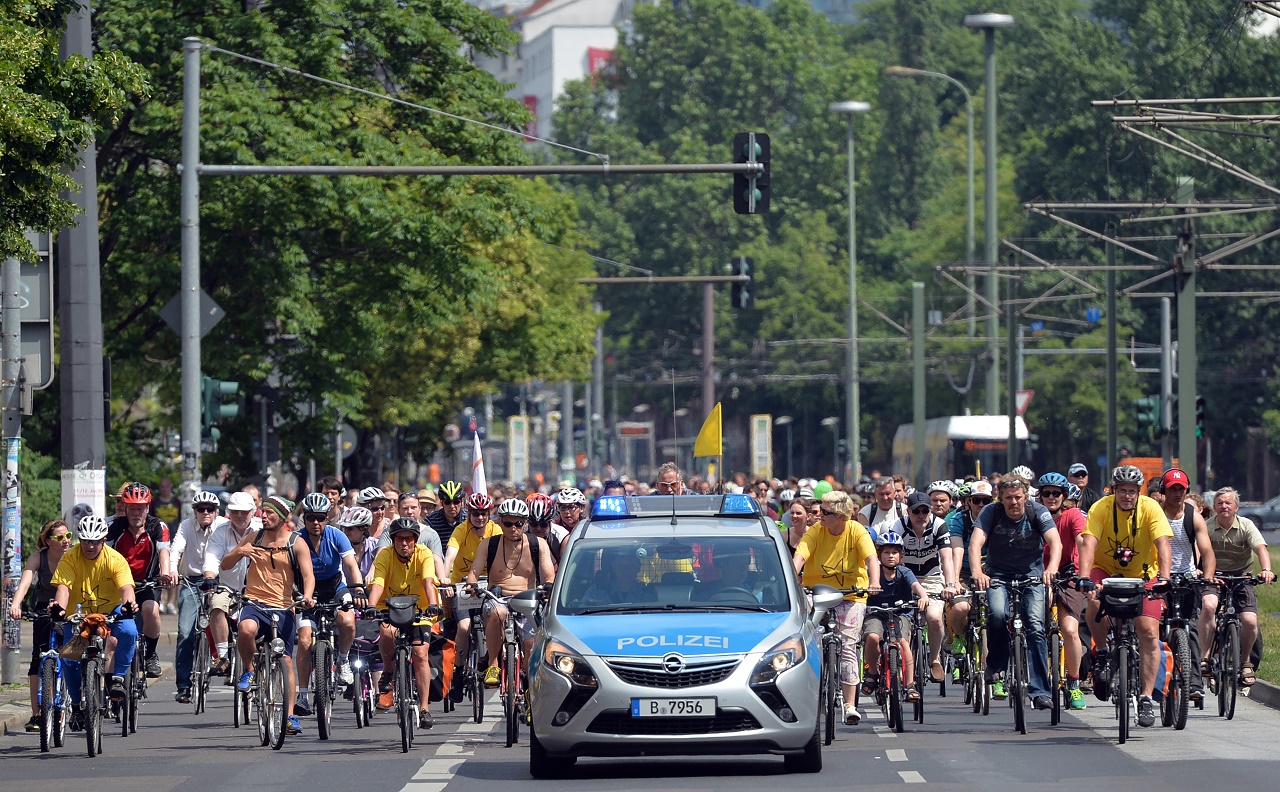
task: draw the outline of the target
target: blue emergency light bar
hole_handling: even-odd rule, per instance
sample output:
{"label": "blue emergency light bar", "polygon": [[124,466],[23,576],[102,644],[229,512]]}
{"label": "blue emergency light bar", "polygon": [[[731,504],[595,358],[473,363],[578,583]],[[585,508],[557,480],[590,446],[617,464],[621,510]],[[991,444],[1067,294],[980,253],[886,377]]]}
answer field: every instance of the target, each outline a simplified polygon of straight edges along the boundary
{"label": "blue emergency light bar", "polygon": [[718,516],[755,517],[760,514],[758,503],[750,496],[745,494],[727,494],[723,495],[698,495],[668,496],[664,495],[632,496],[613,495],[600,497],[594,503],[591,514],[592,520],[602,520],[665,516]]}

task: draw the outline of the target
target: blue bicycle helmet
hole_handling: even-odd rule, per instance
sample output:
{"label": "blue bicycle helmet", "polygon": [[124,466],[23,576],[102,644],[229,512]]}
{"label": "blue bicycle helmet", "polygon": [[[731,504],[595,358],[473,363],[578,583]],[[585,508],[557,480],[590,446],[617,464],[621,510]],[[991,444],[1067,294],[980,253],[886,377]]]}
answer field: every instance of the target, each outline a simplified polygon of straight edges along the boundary
{"label": "blue bicycle helmet", "polygon": [[893,546],[903,547],[903,540],[899,534],[891,529],[889,529],[877,535],[876,542],[876,547]]}
{"label": "blue bicycle helmet", "polygon": [[1067,483],[1067,498],[1074,501],[1079,501],[1082,494],[1080,489],[1075,483]]}
{"label": "blue bicycle helmet", "polygon": [[1042,475],[1039,479],[1037,485],[1038,488],[1043,488],[1047,486],[1057,487],[1066,491],[1069,482],[1063,474],[1055,472],[1049,472]]}

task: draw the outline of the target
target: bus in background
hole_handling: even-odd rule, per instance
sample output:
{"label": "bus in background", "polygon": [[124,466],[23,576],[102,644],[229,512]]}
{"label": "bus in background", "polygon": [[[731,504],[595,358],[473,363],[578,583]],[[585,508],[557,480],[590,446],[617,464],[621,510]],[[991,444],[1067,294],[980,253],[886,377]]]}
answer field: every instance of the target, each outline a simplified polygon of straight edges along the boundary
{"label": "bus in background", "polygon": [[[1004,415],[966,415],[934,418],[925,421],[925,462],[922,480],[958,479],[971,475],[987,475],[993,471],[1004,472],[1007,460],[1008,420]],[[914,424],[898,425],[893,442],[893,470],[903,472],[911,482],[917,471],[914,458]],[[1030,464],[1031,454],[1028,444],[1028,429],[1022,417],[1017,417],[1015,428],[1017,441],[1020,445],[1018,457],[1020,464]]]}

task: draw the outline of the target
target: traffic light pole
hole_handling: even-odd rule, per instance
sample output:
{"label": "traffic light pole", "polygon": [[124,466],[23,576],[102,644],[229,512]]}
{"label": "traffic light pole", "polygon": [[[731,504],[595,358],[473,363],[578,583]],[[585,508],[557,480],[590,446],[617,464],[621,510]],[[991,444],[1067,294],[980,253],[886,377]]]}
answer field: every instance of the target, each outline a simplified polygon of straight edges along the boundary
{"label": "traffic light pole", "polygon": [[1107,351],[1106,368],[1106,441],[1107,463],[1106,477],[1109,483],[1110,470],[1118,464],[1117,367],[1117,338],[1118,332],[1116,286],[1116,246],[1112,239],[1116,234],[1116,227],[1114,223],[1108,222],[1105,226],[1105,233],[1108,238],[1106,245],[1106,263],[1108,268],[1105,273],[1106,283]]}
{"label": "traffic light pole", "polygon": [[200,294],[199,221],[200,93],[201,39],[189,36],[184,41],[184,72],[183,95],[181,197],[181,351],[182,359],[181,382],[181,437],[183,464],[183,485],[181,495],[187,505],[200,485],[201,421],[201,343],[199,313]]}
{"label": "traffic light pole", "polygon": [[[701,385],[701,395],[704,420],[715,406],[714,356],[714,283],[705,282],[702,287],[703,295]],[[723,481],[723,471],[716,472]]]}
{"label": "traffic light pole", "polygon": [[[1194,221],[1188,217],[1184,222],[1180,235],[1180,254],[1177,260],[1176,278],[1178,353],[1178,391],[1180,406],[1178,420],[1178,453],[1180,465],[1190,480],[1190,491],[1198,491],[1199,468],[1197,458],[1196,420],[1197,384],[1197,357],[1195,316],[1196,294],[1196,253]],[[1176,200],[1187,203],[1194,201],[1194,181],[1187,177],[1180,177]]]}

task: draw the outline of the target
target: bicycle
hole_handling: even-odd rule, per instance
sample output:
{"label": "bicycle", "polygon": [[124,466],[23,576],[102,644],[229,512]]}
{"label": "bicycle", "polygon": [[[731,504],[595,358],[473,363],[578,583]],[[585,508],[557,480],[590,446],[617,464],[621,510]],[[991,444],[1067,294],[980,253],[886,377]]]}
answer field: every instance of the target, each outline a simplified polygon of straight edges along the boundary
{"label": "bicycle", "polygon": [[1201,589],[1200,580],[1193,575],[1174,573],[1167,583],[1158,583],[1152,590],[1163,595],[1167,604],[1161,626],[1161,640],[1168,645],[1172,656],[1171,666],[1168,670],[1168,692],[1161,699],[1161,720],[1164,727],[1172,726],[1177,730],[1185,729],[1189,707],[1191,663],[1189,627],[1192,623]]}
{"label": "bicycle", "polygon": [[194,714],[202,714],[205,710],[208,692],[211,682],[212,659],[211,636],[208,631],[210,618],[208,596],[200,589],[199,585],[184,577],[180,580],[182,587],[195,590],[198,608],[194,628],[197,634],[193,655],[191,677],[191,692]]}
{"label": "bicycle", "polygon": [[[487,586],[485,579],[473,584],[455,584],[452,588],[455,595],[454,606],[455,618],[470,618],[470,638],[467,656],[462,669],[462,679],[454,679],[453,684],[463,685],[464,695],[471,700],[473,721],[480,724],[483,720],[485,698],[482,678],[485,666],[485,630],[481,613],[484,592]],[[441,590],[447,592],[449,587]]]}
{"label": "bicycle", "polygon": [[349,602],[318,604],[309,610],[313,624],[314,641],[311,649],[313,673],[312,689],[314,696],[314,709],[317,722],[319,739],[328,740],[331,733],[331,722],[333,706],[337,698],[337,666],[335,648],[337,637],[334,614],[338,611],[351,611],[355,606]]}
{"label": "bicycle", "polygon": [[1006,676],[1006,692],[1014,713],[1015,728],[1021,734],[1027,734],[1025,709],[1029,686],[1028,646],[1023,605],[1026,588],[1041,585],[1040,579],[1001,580],[992,579],[991,585],[1006,588],[1009,593],[1007,626],[1009,633],[1009,649]]}
{"label": "bicycle", "polygon": [[[506,746],[510,747],[518,741],[520,723],[527,720],[527,703],[524,685],[524,667],[523,650],[518,639],[517,613],[508,607],[503,629],[503,638],[500,650],[499,663],[500,674],[499,693],[506,722]],[[499,587],[480,591],[482,598],[491,600],[495,605],[506,606],[510,597],[503,597]]]}
{"label": "bicycle", "polygon": [[874,694],[876,703],[881,709],[888,727],[898,733],[902,733],[905,727],[902,711],[902,703],[906,696],[903,674],[903,665],[899,643],[902,637],[899,620],[903,616],[911,616],[918,611],[916,604],[899,602],[893,605],[868,607],[864,619],[878,618],[883,620],[885,632],[880,644],[881,648],[878,664],[879,673]]}
{"label": "bicycle", "polygon": [[[136,733],[138,713],[142,701],[147,698],[147,680],[145,662],[142,615],[140,609],[133,617],[137,628],[139,641],[130,666],[122,676],[125,694],[121,700],[112,702],[111,710],[114,717],[121,727],[121,736],[126,737],[130,734]],[[168,583],[162,578],[153,578],[134,583],[135,595],[151,590],[168,588]]]}
{"label": "bicycle", "polygon": [[[843,638],[835,627],[833,610],[827,612],[822,621],[821,654],[820,703],[823,710],[824,724],[824,745],[830,745],[834,740],[837,719],[843,716],[844,702],[843,690],[839,680],[839,660],[843,645]],[[868,591],[860,589],[837,590],[844,594],[866,595]],[[805,593],[811,596],[815,591],[811,588],[805,587]]]}
{"label": "bicycle", "polygon": [[1218,697],[1218,716],[1232,720],[1235,712],[1242,655],[1240,614],[1236,607],[1236,598],[1245,586],[1262,584],[1262,578],[1249,575],[1229,575],[1217,574],[1219,601],[1216,613],[1217,624],[1210,653],[1209,687]]}
{"label": "bicycle", "polygon": [[[48,752],[51,747],[63,747],[66,729],[70,715],[70,697],[64,673],[63,664],[59,651],[61,643],[61,629],[50,631],[50,648],[41,654],[39,681],[37,692],[38,719],[40,728],[40,752]],[[34,616],[27,616],[34,621]]]}
{"label": "bicycle", "polygon": [[[355,679],[348,692],[352,701],[357,728],[363,728],[370,725],[372,717],[377,708],[377,690],[373,674],[384,670],[378,645],[378,624],[363,618],[356,623],[356,635],[352,645],[351,664]],[[373,609],[374,613],[381,613]]]}
{"label": "bicycle", "polygon": [[988,611],[986,590],[970,589],[967,594],[971,605],[964,634],[961,638],[964,645],[964,653],[957,659],[961,673],[961,680],[965,686],[964,703],[972,706],[973,713],[989,714],[991,695],[991,685],[986,681],[987,635],[986,623]]}
{"label": "bicycle", "polygon": [[388,597],[386,612],[368,608],[362,615],[379,619],[397,629],[394,651],[394,706],[401,734],[401,749],[405,754],[410,750],[419,721],[419,693],[413,667],[413,647],[424,642],[423,632],[440,619],[438,615],[430,615],[417,609],[418,598],[414,596]]}
{"label": "bicycle", "polygon": [[1106,684],[1100,684],[1095,679],[1095,694],[1104,700],[1109,697],[1113,702],[1119,730],[1119,745],[1128,741],[1132,723],[1135,719],[1140,679],[1140,660],[1138,642],[1133,620],[1142,614],[1143,602],[1150,596],[1142,579],[1109,577],[1104,579],[1098,589],[1098,598],[1101,604],[1100,613],[1110,618],[1107,639],[1110,650],[1107,655]]}
{"label": "bicycle", "polygon": [[268,624],[260,624],[255,639],[255,652],[253,656],[253,668],[249,689],[242,699],[247,709],[244,713],[246,723],[252,718],[256,719],[258,736],[261,746],[270,745],[274,751],[283,747],[287,724],[286,675],[284,666],[285,642],[277,635],[280,613],[296,612],[302,600],[296,600],[290,608],[274,608],[252,600],[244,600],[271,618]]}
{"label": "bicycle", "polygon": [[[925,619],[925,611],[916,610],[912,615],[911,646],[913,654],[914,676],[916,682],[917,698],[913,705],[913,718],[916,723],[923,724],[924,720],[924,695],[925,683],[929,678],[930,665],[928,661],[929,648],[927,626]],[[945,697],[945,687],[940,692],[940,697]],[[945,686],[945,672],[941,683]]]}
{"label": "bicycle", "polygon": [[1045,628],[1047,648],[1047,667],[1049,674],[1049,687],[1052,701],[1050,719],[1050,725],[1060,725],[1063,707],[1069,705],[1069,693],[1066,683],[1067,674],[1065,649],[1063,645],[1058,606],[1062,590],[1074,584],[1078,579],[1074,574],[1060,571],[1052,584],[1050,598],[1046,600]]}
{"label": "bicycle", "polygon": [[[122,618],[132,618],[132,614],[126,615],[118,612],[107,616],[100,630],[87,637],[84,643],[80,664],[81,681],[80,710],[87,742],[88,756],[92,758],[102,753],[102,722],[107,713],[106,680],[104,672],[104,656],[111,627]],[[77,629],[90,614],[84,614],[81,606],[77,605],[76,612],[67,618],[54,620],[53,628],[60,633],[64,624],[69,623]]]}

